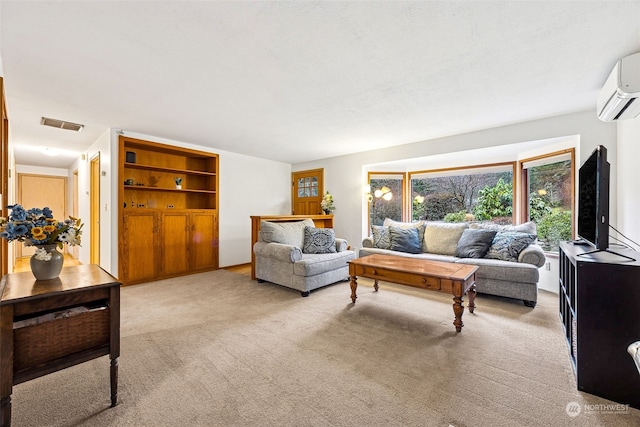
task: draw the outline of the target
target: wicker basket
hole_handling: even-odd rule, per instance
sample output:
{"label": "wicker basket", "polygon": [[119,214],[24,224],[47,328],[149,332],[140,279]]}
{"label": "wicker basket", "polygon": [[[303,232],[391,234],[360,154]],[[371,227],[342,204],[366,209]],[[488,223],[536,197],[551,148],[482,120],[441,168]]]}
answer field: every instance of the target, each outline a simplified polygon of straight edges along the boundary
{"label": "wicker basket", "polygon": [[14,372],[78,352],[102,346],[109,343],[110,337],[109,308],[103,307],[98,309],[94,309],[32,325],[14,329]]}

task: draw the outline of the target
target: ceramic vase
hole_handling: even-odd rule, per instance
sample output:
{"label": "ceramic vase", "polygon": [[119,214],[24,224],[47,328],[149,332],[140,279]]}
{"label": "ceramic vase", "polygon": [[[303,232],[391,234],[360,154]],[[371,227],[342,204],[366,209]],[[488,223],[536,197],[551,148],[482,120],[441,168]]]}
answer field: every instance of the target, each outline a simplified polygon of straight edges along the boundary
{"label": "ceramic vase", "polygon": [[36,248],[45,250],[51,255],[51,259],[47,261],[37,259],[35,254],[31,257],[30,262],[31,270],[37,281],[38,280],[50,280],[58,277],[63,266],[64,258],[63,254],[57,251],[57,246],[55,243],[50,245],[36,245]]}

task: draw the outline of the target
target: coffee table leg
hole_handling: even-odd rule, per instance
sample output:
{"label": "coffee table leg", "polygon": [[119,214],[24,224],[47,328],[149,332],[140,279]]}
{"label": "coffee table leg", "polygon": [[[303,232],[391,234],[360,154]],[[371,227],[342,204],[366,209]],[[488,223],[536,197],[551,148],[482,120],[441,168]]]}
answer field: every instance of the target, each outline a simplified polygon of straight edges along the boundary
{"label": "coffee table leg", "polygon": [[357,279],[355,275],[352,275],[351,278],[350,282],[351,292],[351,298],[353,303],[355,303],[357,297],[356,293],[357,285]]}
{"label": "coffee table leg", "polygon": [[461,332],[463,326],[462,317],[464,311],[464,307],[462,304],[462,297],[454,296],[453,300],[454,300],[453,308],[455,316],[453,323],[455,327],[457,332]]}
{"label": "coffee table leg", "polygon": [[376,293],[379,289],[378,281],[376,278],[374,281],[374,289]]}
{"label": "coffee table leg", "polygon": [[475,304],[476,290],[476,286],[474,283],[469,289],[467,292],[468,300],[468,306],[470,313],[473,313],[475,308]]}

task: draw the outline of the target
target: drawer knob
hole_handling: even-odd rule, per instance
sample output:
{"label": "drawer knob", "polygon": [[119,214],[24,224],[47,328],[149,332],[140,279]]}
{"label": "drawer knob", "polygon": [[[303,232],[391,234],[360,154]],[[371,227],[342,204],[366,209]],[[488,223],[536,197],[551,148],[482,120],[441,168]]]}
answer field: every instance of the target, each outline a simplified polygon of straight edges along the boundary
{"label": "drawer knob", "polygon": [[374,275],[377,275],[377,273],[378,275],[377,270],[374,269],[373,272]]}
{"label": "drawer knob", "polygon": [[422,278],[422,283],[425,284],[427,283],[427,279],[426,278]]}

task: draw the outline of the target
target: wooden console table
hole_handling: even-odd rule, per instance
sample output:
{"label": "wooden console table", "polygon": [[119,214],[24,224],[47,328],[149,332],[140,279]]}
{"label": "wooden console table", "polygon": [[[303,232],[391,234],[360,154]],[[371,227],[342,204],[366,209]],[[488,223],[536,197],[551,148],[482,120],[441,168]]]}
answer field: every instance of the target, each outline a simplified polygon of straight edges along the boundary
{"label": "wooden console table", "polygon": [[110,355],[110,370],[111,406],[117,405],[118,360],[120,349],[120,282],[96,265],[82,265],[63,268],[58,279],[36,281],[30,271],[5,275],[0,282],[0,361],[0,426],[11,426],[11,397],[13,385],[27,381],[105,355]]}
{"label": "wooden console table", "polygon": [[453,322],[457,332],[461,332],[463,324],[462,319],[464,308],[462,304],[464,295],[467,293],[469,310],[472,314],[475,307],[475,273],[479,267],[473,265],[425,260],[395,256],[375,254],[349,261],[349,268],[352,303],[356,302],[357,276],[374,279],[374,290],[378,292],[378,280],[435,291],[453,294],[453,307],[455,318]]}
{"label": "wooden console table", "polygon": [[328,214],[326,215],[280,215],[258,216],[251,216],[251,225],[252,229],[251,238],[251,279],[256,280],[255,271],[255,255],[253,251],[253,246],[258,240],[260,228],[260,221],[279,222],[288,222],[301,221],[305,219],[312,219],[316,228],[334,228],[334,214]]}

